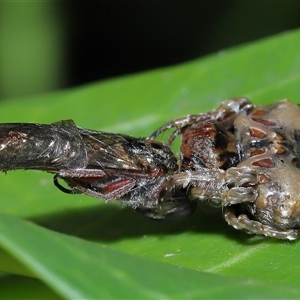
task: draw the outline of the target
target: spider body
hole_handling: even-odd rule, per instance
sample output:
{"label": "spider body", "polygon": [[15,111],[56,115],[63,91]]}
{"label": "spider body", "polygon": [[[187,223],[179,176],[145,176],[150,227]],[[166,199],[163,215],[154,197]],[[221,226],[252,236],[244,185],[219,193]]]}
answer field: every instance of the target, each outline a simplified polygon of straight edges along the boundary
{"label": "spider body", "polygon": [[[285,100],[269,106],[263,107],[257,107],[247,116],[238,116],[235,121],[236,135],[240,142],[242,155],[242,160],[237,166],[239,167],[246,166],[256,171],[258,175],[258,183],[256,187],[258,195],[254,202],[246,204],[247,209],[254,219],[261,223],[253,223],[253,228],[244,228],[251,233],[257,233],[291,240],[297,238],[299,234],[300,220],[300,196],[299,141],[300,123],[299,125],[300,110],[299,106]],[[224,215],[228,222],[236,227],[244,227],[243,221],[235,218],[231,211],[229,211]],[[244,216],[239,218],[243,220]]]}
{"label": "spider body", "polygon": [[[169,122],[155,132],[154,136],[170,128],[175,128],[174,133],[170,137],[169,143],[171,143],[175,136],[182,136],[181,147],[181,173],[173,175],[177,178],[177,183],[188,187],[187,192],[192,200],[213,201],[223,206],[224,216],[227,222],[235,228],[244,230],[250,233],[291,240],[298,238],[300,223],[300,172],[299,167],[300,107],[285,99],[273,105],[256,107],[244,98],[238,98],[223,102],[219,108],[209,113],[189,116]],[[224,178],[225,174],[230,177],[230,182]],[[207,173],[214,174],[210,179]]]}

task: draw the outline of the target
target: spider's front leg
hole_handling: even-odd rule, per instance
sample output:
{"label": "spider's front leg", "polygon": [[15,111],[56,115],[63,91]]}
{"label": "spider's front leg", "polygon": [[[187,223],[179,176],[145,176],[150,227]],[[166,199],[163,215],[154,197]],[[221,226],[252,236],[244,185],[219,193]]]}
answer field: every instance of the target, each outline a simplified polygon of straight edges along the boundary
{"label": "spider's front leg", "polygon": [[232,167],[225,171],[221,169],[213,169],[205,168],[195,171],[186,171],[174,175],[174,180],[176,185],[181,186],[188,189],[189,198],[197,200],[206,200],[225,206],[248,202],[254,202],[257,198],[257,192],[254,186],[258,181],[258,177],[256,172],[248,167]]}
{"label": "spider's front leg", "polygon": [[156,130],[150,137],[150,138],[154,139],[164,132],[168,130],[173,128],[174,130],[170,135],[167,141],[167,143],[169,146],[180,133],[181,129],[187,125],[198,123],[202,123],[206,121],[216,122],[224,122],[224,126],[232,126],[234,120],[236,116],[241,114],[246,115],[253,110],[254,107],[250,101],[246,98],[240,98],[235,98],[227,100],[221,103],[219,107],[207,113],[203,113],[191,115],[187,115],[179,118],[174,119],[165,124]]}
{"label": "spider's front leg", "polygon": [[296,229],[286,229],[286,230],[275,228],[275,227],[263,224],[261,222],[249,219],[249,218],[246,214],[242,214],[236,215],[234,206],[224,208],[224,217],[228,224],[235,228],[239,230],[243,230],[250,234],[262,235],[275,238],[281,239],[294,240],[299,237],[299,231]]}

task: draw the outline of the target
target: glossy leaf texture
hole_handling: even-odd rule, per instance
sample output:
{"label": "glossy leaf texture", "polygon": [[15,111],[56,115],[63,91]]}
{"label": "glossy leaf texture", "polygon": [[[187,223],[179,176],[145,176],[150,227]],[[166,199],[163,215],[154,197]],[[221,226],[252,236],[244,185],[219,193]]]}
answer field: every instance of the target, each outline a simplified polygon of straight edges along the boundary
{"label": "glossy leaf texture", "polygon": [[[34,277],[40,280],[23,278],[47,296],[53,293],[65,298],[184,298],[296,298],[300,296],[298,277],[300,270],[300,245],[298,241],[293,242],[281,241],[252,236],[229,227],[222,218],[222,208],[210,208],[204,202],[193,215],[184,219],[155,222],[144,218],[130,209],[85,196],[63,194],[52,185],[52,176],[46,173],[29,171],[16,171],[0,177],[1,198],[0,233],[0,271]],[[267,104],[286,98],[300,104],[300,57],[298,51],[300,44],[300,31],[286,33],[232,49],[222,51],[207,57],[177,66],[160,69],[28,99],[13,99],[1,103],[0,122],[24,122],[49,123],[65,119],[73,119],[78,126],[98,130],[111,131],[139,136],[147,136],[159,126],[172,118],[191,113],[203,112],[215,108],[222,101],[231,97],[246,96],[257,104]],[[24,295],[20,277],[4,275],[0,278],[0,295]],[[12,285],[13,280],[20,283]]]}

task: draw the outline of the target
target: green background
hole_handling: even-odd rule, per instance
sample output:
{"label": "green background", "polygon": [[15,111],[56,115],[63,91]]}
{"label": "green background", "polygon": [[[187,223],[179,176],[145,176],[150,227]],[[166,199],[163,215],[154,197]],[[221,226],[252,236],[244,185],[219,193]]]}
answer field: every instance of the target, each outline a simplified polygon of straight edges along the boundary
{"label": "green background", "polygon": [[[0,279],[0,298],[141,298],[266,298],[299,298],[300,251],[298,242],[282,241],[247,235],[228,226],[223,219],[221,210],[203,206],[190,217],[179,221],[155,222],[145,219],[130,209],[81,195],[65,195],[53,186],[51,174],[31,171],[17,171],[1,175],[0,222],[0,268],[3,272]],[[294,31],[242,46],[174,67],[159,69],[153,71],[26,99],[15,99],[1,102],[0,116],[1,122],[28,122],[47,123],[72,118],[78,126],[98,130],[114,131],[140,136],[147,136],[162,123],[185,114],[202,112],[216,108],[221,101],[231,97],[247,96],[256,104],[268,104],[286,97],[299,103],[300,86],[300,31]]]}

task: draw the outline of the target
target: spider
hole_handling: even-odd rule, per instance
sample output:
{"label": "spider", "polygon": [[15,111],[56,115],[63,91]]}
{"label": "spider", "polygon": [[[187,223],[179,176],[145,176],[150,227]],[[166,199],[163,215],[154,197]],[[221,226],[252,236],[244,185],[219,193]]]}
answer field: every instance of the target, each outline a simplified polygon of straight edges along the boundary
{"label": "spider", "polygon": [[185,188],[190,199],[204,201],[215,202],[223,207],[223,215],[228,224],[251,234],[263,235],[283,239],[293,240],[298,238],[300,225],[300,172],[299,168],[300,140],[300,109],[298,105],[286,100],[267,106],[254,106],[247,98],[238,98],[225,101],[216,109],[210,112],[196,115],[190,115],[170,121],[161,127],[152,134],[151,138],[155,138],[168,129],[174,129],[167,142],[169,146],[177,136],[181,136],[180,156],[180,171],[173,175],[173,181]]}
{"label": "spider", "polygon": [[[300,175],[299,171],[300,107],[286,100],[267,106],[254,106],[247,98],[237,98],[225,101],[216,109],[209,112],[186,116],[172,120],[158,129],[149,138],[137,138],[121,134],[110,133],[80,128],[71,120],[63,121],[47,125],[19,123],[0,124],[0,170],[5,171],[17,169],[34,169],[46,171],[54,174],[54,184],[62,191],[68,193],[82,193],[110,201],[116,199],[151,218],[162,219],[169,215],[184,216],[194,211],[198,201],[205,201],[222,207],[225,220],[236,229],[241,229],[249,233],[284,239],[293,240],[298,238],[300,225]],[[180,138],[180,153],[177,157],[171,148],[175,138]],[[157,139],[167,130],[172,130],[165,144]],[[66,182],[69,189],[60,184],[60,178]]]}

